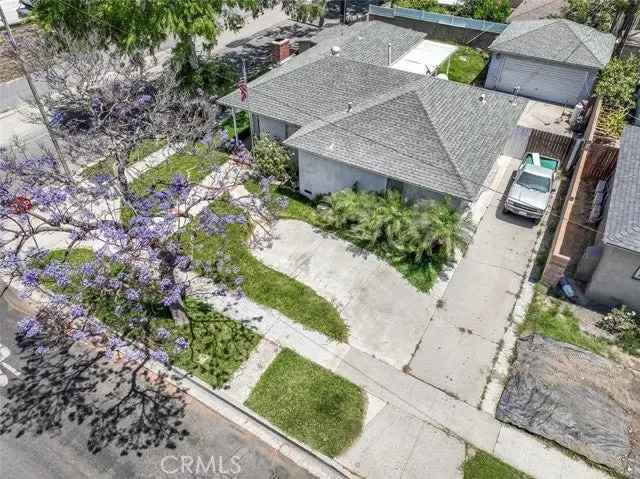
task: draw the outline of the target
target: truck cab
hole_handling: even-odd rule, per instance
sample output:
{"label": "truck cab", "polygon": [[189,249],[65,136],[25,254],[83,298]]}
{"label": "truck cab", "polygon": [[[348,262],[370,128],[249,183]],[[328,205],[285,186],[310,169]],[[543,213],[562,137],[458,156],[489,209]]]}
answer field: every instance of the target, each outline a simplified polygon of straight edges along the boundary
{"label": "truck cab", "polygon": [[526,154],[520,166],[514,173],[514,178],[504,203],[503,209],[504,213],[511,213],[536,220],[541,219],[550,202],[554,184],[555,172],[559,163],[556,159],[533,152]]}

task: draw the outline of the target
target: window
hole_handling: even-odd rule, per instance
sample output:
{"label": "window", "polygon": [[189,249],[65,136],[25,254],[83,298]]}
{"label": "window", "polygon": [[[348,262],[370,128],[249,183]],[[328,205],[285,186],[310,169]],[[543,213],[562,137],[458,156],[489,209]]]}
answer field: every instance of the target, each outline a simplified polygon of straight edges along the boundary
{"label": "window", "polygon": [[528,189],[530,189],[545,193],[549,192],[551,188],[551,182],[550,178],[534,175],[527,172],[522,172],[516,183]]}

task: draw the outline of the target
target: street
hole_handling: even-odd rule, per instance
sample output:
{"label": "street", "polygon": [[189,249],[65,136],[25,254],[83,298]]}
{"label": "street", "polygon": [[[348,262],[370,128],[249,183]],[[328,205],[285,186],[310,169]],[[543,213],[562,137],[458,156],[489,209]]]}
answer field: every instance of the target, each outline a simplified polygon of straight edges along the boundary
{"label": "street", "polygon": [[[238,478],[308,478],[312,477],[260,441],[196,401],[175,394],[167,387],[155,386],[139,379],[137,389],[141,392],[135,400],[131,401],[131,371],[118,365],[95,361],[95,353],[87,348],[76,349],[74,354],[59,354],[52,348],[49,355],[39,358],[29,348],[24,350],[15,341],[16,322],[23,316],[0,298],[0,477],[20,479],[133,478],[233,477]],[[107,409],[112,417],[103,416]],[[109,394],[114,390],[118,391],[114,397]],[[146,422],[139,428],[142,418]]]}

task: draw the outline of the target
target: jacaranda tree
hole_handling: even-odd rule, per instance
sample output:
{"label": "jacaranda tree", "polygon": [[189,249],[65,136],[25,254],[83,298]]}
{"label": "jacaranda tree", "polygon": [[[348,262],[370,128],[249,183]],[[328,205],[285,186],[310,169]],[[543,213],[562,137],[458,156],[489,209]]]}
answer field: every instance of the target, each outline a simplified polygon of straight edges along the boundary
{"label": "jacaranda tree", "polygon": [[[206,99],[176,93],[174,79],[168,74],[153,75],[138,66],[131,58],[90,48],[90,42],[69,40],[64,51],[48,47],[46,42],[34,47],[33,69],[48,83],[48,94],[42,97],[54,130],[64,146],[65,156],[75,174],[69,177],[60,166],[61,159],[48,152],[35,156],[18,147],[3,153],[0,164],[1,271],[9,285],[18,287],[27,295],[38,294],[42,311],[20,322],[20,333],[29,338],[64,336],[80,340],[91,340],[103,346],[107,355],[122,355],[135,359],[153,358],[166,364],[171,354],[189,347],[185,338],[172,336],[165,325],[154,321],[159,309],[165,308],[179,327],[190,324],[183,303],[189,286],[187,273],[215,268],[219,257],[196,263],[190,259],[188,248],[179,238],[186,225],[210,235],[222,235],[229,224],[248,221],[252,204],[243,205],[243,214],[217,214],[206,205],[225,197],[237,183],[235,168],[220,169],[218,162],[199,162],[197,178],[211,178],[205,186],[191,180],[189,172],[170,174],[141,188],[132,188],[131,153],[143,140],[162,138],[174,151],[207,154],[215,122],[213,108]],[[125,320],[118,329],[106,329],[100,320],[107,303],[109,313]],[[101,160],[107,165],[96,174],[88,175],[80,172],[86,162]]]}

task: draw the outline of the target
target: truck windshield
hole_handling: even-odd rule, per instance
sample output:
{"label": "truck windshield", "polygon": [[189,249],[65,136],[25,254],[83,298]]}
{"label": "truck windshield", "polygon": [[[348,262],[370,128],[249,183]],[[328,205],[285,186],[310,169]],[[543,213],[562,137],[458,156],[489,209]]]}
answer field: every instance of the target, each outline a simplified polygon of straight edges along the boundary
{"label": "truck windshield", "polygon": [[517,184],[522,186],[526,188],[546,193],[550,191],[550,179],[542,176],[537,176],[527,172],[523,172],[517,180]]}

